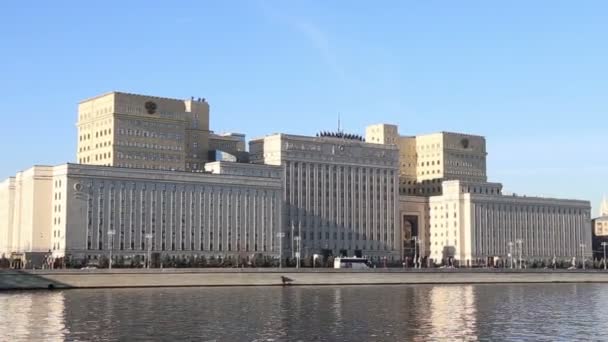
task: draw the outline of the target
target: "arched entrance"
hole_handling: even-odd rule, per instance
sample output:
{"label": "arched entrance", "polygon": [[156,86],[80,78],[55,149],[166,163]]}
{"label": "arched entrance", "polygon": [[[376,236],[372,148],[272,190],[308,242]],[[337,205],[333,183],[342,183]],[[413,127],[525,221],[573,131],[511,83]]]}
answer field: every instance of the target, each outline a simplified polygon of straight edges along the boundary
{"label": "arched entrance", "polygon": [[415,237],[419,239],[419,223],[418,216],[414,215],[403,215],[401,220],[402,234],[402,253],[403,257],[411,262],[414,258],[415,254],[420,255],[417,249],[420,246],[415,247],[416,242],[414,240]]}

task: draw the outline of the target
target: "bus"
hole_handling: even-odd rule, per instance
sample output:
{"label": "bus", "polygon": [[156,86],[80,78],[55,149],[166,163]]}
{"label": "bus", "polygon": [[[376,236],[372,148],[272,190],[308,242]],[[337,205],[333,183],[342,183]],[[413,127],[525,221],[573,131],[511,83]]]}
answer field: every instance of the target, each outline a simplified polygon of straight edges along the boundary
{"label": "bus", "polygon": [[369,263],[366,258],[348,257],[336,257],[334,260],[334,268],[337,269],[343,268],[358,269],[369,269]]}

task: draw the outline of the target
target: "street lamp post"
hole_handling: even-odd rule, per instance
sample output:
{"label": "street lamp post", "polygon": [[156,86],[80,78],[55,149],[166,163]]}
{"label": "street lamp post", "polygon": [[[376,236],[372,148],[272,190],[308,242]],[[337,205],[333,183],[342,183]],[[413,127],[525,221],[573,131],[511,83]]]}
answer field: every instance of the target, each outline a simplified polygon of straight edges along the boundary
{"label": "street lamp post", "polygon": [[277,238],[279,238],[279,247],[280,251],[279,260],[279,267],[281,270],[282,266],[282,241],[285,234],[284,232],[280,232],[276,234]]}
{"label": "street lamp post", "polygon": [[299,269],[300,267],[300,250],[301,240],[300,236],[296,236],[294,239],[297,243],[297,252],[295,253],[296,261],[296,268]]}
{"label": "street lamp post", "polygon": [[153,235],[152,233],[148,233],[144,235],[147,241],[147,260],[146,265],[148,269],[150,268],[151,260],[151,248]]}
{"label": "street lamp post", "polygon": [[513,242],[511,241],[508,242],[509,252],[508,256],[510,260],[510,267],[512,270],[513,266],[513,261],[512,250]]}
{"label": "street lamp post", "polygon": [[414,269],[418,268],[417,267],[417,236],[413,236],[412,239],[414,242],[414,261],[413,259],[414,265]]}
{"label": "street lamp post", "polygon": [[114,240],[114,236],[116,232],[114,229],[110,229],[112,230],[108,230],[107,235],[108,233],[108,239],[110,240],[110,244],[109,263],[109,269],[112,269],[113,257],[112,255],[113,251]]}
{"label": "street lamp post", "polygon": [[517,239],[516,242],[519,247],[518,249],[519,255],[518,266],[520,270],[522,267],[522,256],[523,244],[523,240],[521,239]]}
{"label": "street lamp post", "polygon": [[606,247],[608,244],[608,242],[605,241],[601,243],[601,244],[603,248],[603,256],[604,270],[606,270],[607,269],[606,264]]}
{"label": "street lamp post", "polygon": [[422,246],[424,242],[423,240],[418,238],[417,240],[418,244],[417,252],[418,256],[418,268],[421,269],[422,267]]}
{"label": "street lamp post", "polygon": [[581,243],[580,245],[581,249],[582,259],[582,267],[584,271],[585,269],[585,246],[586,248],[585,244]]}

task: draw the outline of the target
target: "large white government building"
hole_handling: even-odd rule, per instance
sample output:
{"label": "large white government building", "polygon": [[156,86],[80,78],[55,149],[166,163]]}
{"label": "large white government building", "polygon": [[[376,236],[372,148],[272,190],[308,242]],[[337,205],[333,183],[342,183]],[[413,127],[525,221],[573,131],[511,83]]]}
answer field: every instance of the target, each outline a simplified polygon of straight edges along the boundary
{"label": "large white government building", "polygon": [[557,258],[568,259],[574,257],[591,255],[590,224],[589,218],[590,208],[589,202],[583,201],[508,195],[504,195],[499,192],[490,193],[495,184],[471,183],[455,180],[442,182],[442,195],[429,197],[430,236],[429,255],[434,261],[452,257],[466,265],[486,263],[488,258],[499,257],[506,257],[510,254],[515,258],[536,259],[536,260]]}
{"label": "large white government building", "polygon": [[462,265],[485,265],[492,260],[515,256],[527,259],[570,258],[591,255],[590,202],[584,201],[534,197],[502,193],[502,184],[488,181],[486,166],[486,142],[483,136],[446,132],[414,136],[400,136],[397,125],[379,124],[367,126],[364,137],[342,132],[323,132],[313,136],[274,134],[251,140],[248,152],[244,134],[214,134],[209,127],[209,104],[203,99],[182,100],[115,92],[82,101],[78,107],[77,164],[32,167],[0,183],[0,254],[41,253],[80,259],[93,259],[113,253],[125,257],[144,254],[149,250],[158,255],[195,255],[245,257],[260,254],[271,257],[292,256],[310,257],[314,254],[360,256],[391,261],[421,259],[426,263],[458,263]]}
{"label": "large white government building", "polygon": [[275,237],[281,229],[282,195],[281,169],[275,166],[217,162],[205,164],[206,172],[174,172],[89,165],[67,164],[56,166],[36,166],[6,180],[0,187],[0,195],[10,206],[2,205],[0,232],[3,243],[1,253],[17,252],[34,253],[51,253],[55,257],[64,257],[96,259],[112,250],[116,256],[145,255],[147,249],[167,255],[246,256],[258,253],[278,257],[280,246]]}
{"label": "large white government building", "polygon": [[429,257],[435,263],[445,262],[449,259],[457,260],[462,265],[474,265],[487,264],[489,259],[506,258],[510,255],[530,259],[586,257],[591,256],[590,202],[586,201],[535,197],[502,194],[502,184],[487,182],[485,137],[449,132],[442,132],[412,137],[399,135],[397,125],[377,124],[366,128],[366,141],[378,144],[399,146],[400,182],[400,218],[404,257],[412,257],[418,247],[417,255]]}
{"label": "large white government building", "polygon": [[400,232],[398,221],[398,151],[395,146],[364,143],[362,137],[337,132],[325,134],[321,133],[315,137],[281,134],[270,135],[250,142],[250,159],[254,163],[280,166],[283,170],[284,192],[284,223],[288,237],[299,236],[302,245],[298,247],[304,257],[316,253],[339,255],[363,255],[376,259],[387,257],[397,261],[401,257]]}

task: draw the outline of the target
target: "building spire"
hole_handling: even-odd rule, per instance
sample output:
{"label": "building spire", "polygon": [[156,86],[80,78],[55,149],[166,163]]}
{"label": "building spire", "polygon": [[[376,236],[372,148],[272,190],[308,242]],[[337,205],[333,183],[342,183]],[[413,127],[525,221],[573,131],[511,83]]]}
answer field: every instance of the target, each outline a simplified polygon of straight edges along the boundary
{"label": "building spire", "polygon": [[600,216],[608,216],[608,201],[605,195],[604,194],[603,199],[601,205],[600,212]]}
{"label": "building spire", "polygon": [[338,122],[337,129],[338,133],[342,132],[341,131],[341,129],[340,125],[341,127],[340,118],[340,114],[338,111],[338,117],[337,124]]}

